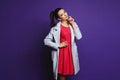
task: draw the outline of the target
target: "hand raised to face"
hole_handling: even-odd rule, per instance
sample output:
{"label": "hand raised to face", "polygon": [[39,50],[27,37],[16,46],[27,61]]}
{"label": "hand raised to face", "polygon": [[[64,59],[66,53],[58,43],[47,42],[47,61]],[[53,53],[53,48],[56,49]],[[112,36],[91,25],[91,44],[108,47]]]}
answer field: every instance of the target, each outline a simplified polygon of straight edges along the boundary
{"label": "hand raised to face", "polygon": [[70,16],[69,16],[67,21],[71,24],[75,23],[74,22],[74,18],[73,18]]}

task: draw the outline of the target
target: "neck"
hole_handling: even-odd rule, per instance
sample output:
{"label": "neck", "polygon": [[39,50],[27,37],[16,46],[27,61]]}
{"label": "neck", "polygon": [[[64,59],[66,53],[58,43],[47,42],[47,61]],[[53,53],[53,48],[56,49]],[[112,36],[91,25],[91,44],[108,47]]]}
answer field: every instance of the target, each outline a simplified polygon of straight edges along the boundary
{"label": "neck", "polygon": [[61,21],[62,24],[67,25],[68,25],[68,22],[66,21]]}
{"label": "neck", "polygon": [[61,21],[61,24],[64,26],[68,27],[69,25],[67,21]]}

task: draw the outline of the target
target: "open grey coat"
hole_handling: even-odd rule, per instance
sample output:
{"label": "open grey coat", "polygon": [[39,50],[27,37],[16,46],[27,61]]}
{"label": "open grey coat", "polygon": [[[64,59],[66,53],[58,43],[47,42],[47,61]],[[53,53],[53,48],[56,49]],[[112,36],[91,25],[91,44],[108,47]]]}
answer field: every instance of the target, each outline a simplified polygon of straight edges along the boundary
{"label": "open grey coat", "polygon": [[[44,40],[44,44],[48,46],[53,48],[52,50],[51,48],[52,58],[53,64],[53,68],[54,78],[57,80],[58,74],[58,64],[59,50],[58,45],[59,47],[60,41],[60,26],[61,22],[58,22],[56,26],[52,27],[50,31],[47,36],[46,36]],[[75,21],[76,28],[77,26],[76,30],[73,30],[72,26],[70,24],[69,27],[70,25],[71,37],[72,51],[73,62],[74,66],[74,74],[77,74],[80,69],[79,62],[78,53],[77,49],[76,40],[78,40],[82,38],[82,35],[78,26]]]}

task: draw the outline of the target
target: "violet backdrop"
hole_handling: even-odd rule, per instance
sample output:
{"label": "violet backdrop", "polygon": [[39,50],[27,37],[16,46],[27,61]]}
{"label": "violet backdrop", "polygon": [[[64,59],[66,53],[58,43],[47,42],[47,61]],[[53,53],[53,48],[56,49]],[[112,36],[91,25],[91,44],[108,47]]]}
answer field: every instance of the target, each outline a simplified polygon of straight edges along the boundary
{"label": "violet backdrop", "polygon": [[77,42],[79,54],[80,64],[81,69],[79,73],[75,76],[70,77],[70,80],[74,80],[72,79],[79,80],[120,80],[120,1],[118,0],[58,0],[5,0],[1,0],[0,3],[0,80],[52,80],[52,65],[51,67],[52,62],[51,61],[49,48],[48,48],[43,44],[43,40],[48,33],[50,28],[49,25],[49,15],[50,11],[58,7],[62,7],[63,8],[73,17],[74,17],[79,26],[83,36],[83,38]]}

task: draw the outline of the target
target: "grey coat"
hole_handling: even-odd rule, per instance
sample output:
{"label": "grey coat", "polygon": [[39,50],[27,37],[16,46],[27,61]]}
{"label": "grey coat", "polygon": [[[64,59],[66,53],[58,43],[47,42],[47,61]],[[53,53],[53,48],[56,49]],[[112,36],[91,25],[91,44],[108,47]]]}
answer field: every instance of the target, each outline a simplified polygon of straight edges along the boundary
{"label": "grey coat", "polygon": [[[53,67],[54,78],[57,80],[58,72],[58,64],[59,50],[58,45],[59,47],[60,41],[60,26],[61,22],[58,22],[56,26],[52,27],[50,31],[47,36],[46,36],[44,40],[44,44],[48,46],[53,48],[51,51],[52,55]],[[72,51],[73,62],[74,66],[74,74],[77,74],[80,69],[79,62],[78,53],[77,49],[76,40],[78,40],[82,38],[82,35],[79,28],[77,24],[75,22],[76,28],[77,26],[76,30],[73,30],[71,25],[68,26],[70,26],[71,36]]]}

